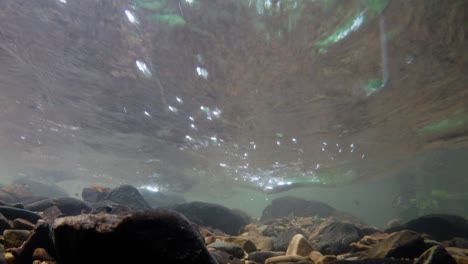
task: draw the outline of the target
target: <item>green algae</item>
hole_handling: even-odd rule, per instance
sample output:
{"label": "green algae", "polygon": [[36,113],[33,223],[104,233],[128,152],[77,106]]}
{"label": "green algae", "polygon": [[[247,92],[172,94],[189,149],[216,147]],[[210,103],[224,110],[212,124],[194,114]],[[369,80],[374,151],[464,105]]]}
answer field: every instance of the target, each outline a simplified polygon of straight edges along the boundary
{"label": "green algae", "polygon": [[433,123],[426,126],[425,126],[419,130],[420,133],[435,132],[463,126],[468,124],[468,116],[459,116],[457,117],[447,118]]}
{"label": "green algae", "polygon": [[319,41],[315,42],[315,46],[319,48],[323,49],[336,43],[348,36],[352,32],[360,28],[364,24],[373,18],[381,13],[385,9],[388,4],[388,0],[359,0],[363,7],[363,9],[354,11],[354,14],[347,19],[345,21],[342,25],[338,27],[326,37]]}

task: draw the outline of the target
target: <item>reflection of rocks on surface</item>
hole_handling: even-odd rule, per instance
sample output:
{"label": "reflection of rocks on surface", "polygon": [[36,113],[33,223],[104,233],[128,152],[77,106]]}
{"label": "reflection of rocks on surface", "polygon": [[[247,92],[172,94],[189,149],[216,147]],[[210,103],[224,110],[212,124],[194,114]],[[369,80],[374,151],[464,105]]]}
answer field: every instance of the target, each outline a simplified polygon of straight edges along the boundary
{"label": "reflection of rocks on surface", "polygon": [[[147,203],[137,189],[129,184],[112,189],[92,187],[83,192],[85,201],[67,197],[59,198],[47,198],[28,204],[22,204],[16,199],[0,207],[0,229],[3,233],[3,252],[0,263],[40,263],[113,263],[162,262],[166,263],[271,264],[313,264],[341,263],[356,264],[429,264],[434,263],[465,264],[468,260],[468,250],[464,230],[467,220],[453,215],[431,215],[414,219],[395,228],[400,230],[392,233],[365,225],[358,219],[354,222],[339,217],[325,204],[314,201],[313,206],[320,204],[319,210],[303,200],[291,205],[292,211],[280,206],[278,212],[272,211],[273,206],[266,207],[270,215],[283,215],[276,218],[270,217],[265,221],[254,222],[240,210],[232,210],[221,205],[197,202],[189,202],[158,209],[148,209],[143,206]],[[447,220],[451,227],[432,230],[432,224]],[[308,215],[295,217],[303,205]],[[317,209],[320,216],[315,215],[311,208]],[[410,227],[421,232],[405,230]],[[282,201],[296,201],[288,197]],[[109,210],[96,210],[107,206]],[[325,217],[323,211],[332,212]]]}

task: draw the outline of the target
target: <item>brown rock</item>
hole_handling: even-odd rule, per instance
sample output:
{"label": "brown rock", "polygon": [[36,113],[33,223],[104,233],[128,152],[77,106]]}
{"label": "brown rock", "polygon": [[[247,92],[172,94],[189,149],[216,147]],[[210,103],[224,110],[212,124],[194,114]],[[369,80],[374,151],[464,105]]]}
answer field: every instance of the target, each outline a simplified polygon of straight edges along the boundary
{"label": "brown rock", "polygon": [[457,264],[453,257],[445,250],[443,246],[438,245],[432,247],[424,252],[414,263],[417,264],[437,264],[441,263],[448,264]]}
{"label": "brown rock", "polygon": [[268,258],[265,262],[265,264],[272,264],[284,262],[296,262],[304,260],[308,260],[309,258],[297,255],[290,255],[286,256],[279,256]]}
{"label": "brown rock", "polygon": [[242,228],[241,233],[255,233],[253,234],[261,235],[261,233],[257,227],[253,224],[248,224],[246,225]]}
{"label": "brown rock", "polygon": [[314,263],[317,264],[327,264],[336,260],[337,260],[337,257],[333,255],[325,255],[321,257]]}
{"label": "brown rock", "polygon": [[33,253],[32,256],[33,260],[48,261],[52,261],[54,260],[47,251],[43,248],[36,248]]}
{"label": "brown rock", "polygon": [[15,263],[15,258],[14,254],[10,252],[6,252],[4,255],[4,257],[8,264],[9,263]]}
{"label": "brown rock", "polygon": [[304,236],[300,234],[296,234],[292,239],[288,246],[286,253],[286,255],[292,255],[307,256],[311,253],[313,249],[311,245],[309,244]]}
{"label": "brown rock", "polygon": [[44,210],[42,214],[44,218],[52,222],[58,217],[62,215],[62,211],[56,206],[52,206]]}
{"label": "brown rock", "polygon": [[323,255],[318,251],[312,251],[311,253],[310,251],[309,257],[312,261],[317,262]]}
{"label": "brown rock", "polygon": [[28,221],[24,219],[18,218],[14,220],[13,221],[11,225],[12,229],[27,230],[33,230],[35,226],[34,224],[29,221]]}
{"label": "brown rock", "polygon": [[8,229],[3,232],[4,238],[4,244],[5,248],[20,247],[23,243],[23,242],[27,240],[31,233],[31,231],[26,230]]}
{"label": "brown rock", "polygon": [[252,241],[245,237],[240,236],[230,237],[231,236],[219,237],[220,236],[216,237],[216,241],[221,241],[235,244],[241,247],[248,253],[252,252],[257,251],[257,247],[255,245]]}
{"label": "brown rock", "polygon": [[453,247],[446,247],[445,249],[452,255],[456,255],[461,256],[463,257],[468,256],[468,249]]}
{"label": "brown rock", "polygon": [[257,250],[264,251],[271,251],[273,248],[273,240],[269,237],[258,234],[254,232],[250,232],[248,233],[244,233],[244,234],[240,236],[243,237],[251,241],[255,246]]}
{"label": "brown rock", "polygon": [[205,242],[205,244],[210,244],[215,242],[216,241],[216,237],[212,235],[210,235],[204,238]]}
{"label": "brown rock", "polygon": [[349,245],[353,251],[354,252],[363,251],[368,250],[372,248],[371,246],[358,243],[354,242]]}
{"label": "brown rock", "polygon": [[375,233],[377,234],[368,235],[364,236],[359,242],[359,244],[366,245],[373,245],[383,240],[389,236],[389,234],[383,233]]}
{"label": "brown rock", "polygon": [[468,257],[457,256],[452,255],[452,256],[456,262],[458,264],[468,264]]}
{"label": "brown rock", "polygon": [[421,255],[427,248],[425,244],[422,236],[415,232],[407,230],[397,232],[393,233],[379,243],[373,246],[370,250],[366,252],[367,258],[407,258],[412,259],[417,257]]}

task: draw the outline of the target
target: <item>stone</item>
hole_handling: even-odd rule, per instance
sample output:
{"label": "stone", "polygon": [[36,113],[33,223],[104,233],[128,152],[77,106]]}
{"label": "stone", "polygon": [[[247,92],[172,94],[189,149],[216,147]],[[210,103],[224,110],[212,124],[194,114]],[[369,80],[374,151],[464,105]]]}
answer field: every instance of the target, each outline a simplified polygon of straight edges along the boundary
{"label": "stone", "polygon": [[0,213],[5,217],[10,220],[15,220],[13,219],[21,218],[29,221],[32,223],[36,223],[39,219],[43,218],[38,214],[36,213],[26,209],[22,209],[8,206],[0,206]]}
{"label": "stone", "polygon": [[43,248],[48,254],[51,258],[55,258],[56,254],[54,244],[50,235],[50,224],[44,220],[40,220],[31,234],[24,243],[23,243],[19,249],[18,260],[19,263],[31,263],[33,260],[34,251],[38,248]]}
{"label": "stone", "polygon": [[213,250],[215,251],[210,251],[210,254],[216,259],[217,263],[218,264],[243,264],[243,263],[240,259],[235,257],[230,254],[220,250]]}
{"label": "stone", "polygon": [[108,200],[127,207],[133,210],[144,210],[153,208],[149,204],[140,193],[137,188],[131,185],[122,185],[111,190],[103,200]]}
{"label": "stone", "polygon": [[313,249],[311,245],[309,244],[304,236],[300,234],[296,234],[292,239],[287,249],[286,254],[287,255],[292,255],[309,256]]}
{"label": "stone", "polygon": [[322,234],[320,238],[317,243],[317,249],[323,254],[327,254],[336,255],[344,253],[349,252],[351,248],[349,246],[350,243],[358,241],[365,235],[358,227],[353,224],[345,222],[332,222],[326,227],[322,230]]}
{"label": "stone", "polygon": [[455,247],[468,249],[468,240],[467,238],[455,237],[450,240],[443,241],[442,243],[444,246],[445,247]]}
{"label": "stone", "polygon": [[256,251],[258,252],[253,252],[249,253],[247,259],[250,260],[254,261],[258,263],[263,263],[267,260],[266,259],[277,256],[283,256],[284,252],[263,251]]}
{"label": "stone", "polygon": [[81,196],[83,200],[88,202],[95,203],[99,202],[106,198],[110,190],[110,188],[95,186],[93,187],[87,187],[82,189]]}
{"label": "stone", "polygon": [[243,249],[243,248],[236,244],[232,243],[225,242],[221,241],[217,241],[206,246],[209,248],[214,248],[218,250],[220,250],[232,255],[233,256],[240,259],[240,258],[244,258],[245,253]]}
{"label": "stone", "polygon": [[53,206],[46,209],[42,212],[43,218],[52,223],[57,217],[63,216],[63,214],[57,206]]}
{"label": "stone", "polygon": [[6,252],[4,255],[4,257],[7,263],[15,263],[15,257],[13,253],[11,252]]}
{"label": "stone", "polygon": [[461,248],[455,247],[445,247],[445,248],[449,254],[453,255],[464,256],[468,256],[468,249]]}
{"label": "stone", "polygon": [[265,264],[275,264],[285,262],[297,262],[307,260],[309,259],[306,257],[295,255],[287,255],[289,256],[283,255],[285,256],[279,256],[271,257],[265,260]]}
{"label": "stone", "polygon": [[279,233],[274,237],[272,238],[273,242],[273,250],[278,251],[286,251],[291,241],[295,235],[300,234],[304,236],[307,234],[301,229],[299,228],[290,228],[283,232]]}
{"label": "stone", "polygon": [[56,206],[63,214],[67,216],[78,215],[85,212],[90,212],[91,208],[88,204],[81,200],[75,198],[69,197],[60,197],[58,198],[54,198],[46,199],[29,204],[25,205],[25,208],[32,211],[40,212],[45,210],[51,207]]}
{"label": "stone", "polygon": [[[217,239],[216,240],[235,244],[241,247],[244,251],[248,253],[252,252],[257,251],[257,248],[253,242],[246,237],[238,236],[219,236],[215,238]],[[212,243],[216,241],[212,241],[211,243]],[[205,237],[205,242],[206,242],[206,238]],[[209,243],[207,243],[207,244],[211,244]]]}
{"label": "stone", "polygon": [[453,257],[445,250],[443,246],[438,245],[430,248],[421,255],[414,263],[415,264],[438,264],[442,263],[447,264],[457,264]]}
{"label": "stone", "polygon": [[262,215],[260,220],[264,222],[268,220],[282,218],[290,215],[299,216],[314,216],[327,217],[332,215],[335,213],[336,209],[332,207],[325,203],[318,201],[311,201],[300,198],[289,196],[286,196],[273,199],[270,205],[269,205],[263,210]]}
{"label": "stone", "polygon": [[458,264],[468,264],[468,257],[456,256],[452,256],[456,262]]}
{"label": "stone", "polygon": [[333,255],[325,255],[321,257],[316,261],[315,260],[315,264],[328,264],[332,262],[337,260],[337,257]]}
{"label": "stone", "polygon": [[2,214],[0,212],[0,234],[3,234],[3,231],[7,229],[11,229],[11,225],[7,218]]}
{"label": "stone", "polygon": [[213,228],[217,228],[221,230],[230,235],[238,235],[242,227],[248,224],[245,220],[243,216],[239,215],[235,212],[228,208],[224,206],[217,204],[201,202],[190,202],[188,203],[183,203],[168,207],[168,209],[174,210],[186,216],[190,220],[198,225],[203,226],[209,226]]}
{"label": "stone", "polygon": [[249,236],[249,240],[253,242],[257,249],[257,250],[264,251],[272,251],[273,249],[274,244],[273,240],[269,237],[265,236]]}
{"label": "stone", "polygon": [[318,251],[313,251],[309,254],[309,258],[313,261],[315,262],[319,260],[323,255]]}
{"label": "stone", "polygon": [[35,227],[36,226],[32,223],[24,219],[19,218],[12,220],[11,228],[14,229],[31,230],[33,230]]}
{"label": "stone", "polygon": [[90,215],[82,215],[59,218],[54,221],[52,234],[57,254],[57,262],[70,264],[89,263],[148,263],[151,259],[158,263],[185,264],[216,264],[216,261],[206,248],[203,239],[190,221],[180,213],[163,209],[153,209],[133,213],[126,215],[112,215],[108,214]]}
{"label": "stone", "polygon": [[464,218],[460,216],[455,215],[443,214],[430,214],[413,219],[404,224],[403,225],[386,229],[385,232],[389,233],[404,230],[411,230],[418,233],[422,234],[424,233],[430,235],[430,237],[438,241],[449,240],[456,237],[468,238],[468,221]]}
{"label": "stone", "polygon": [[98,214],[102,213],[117,214],[123,215],[131,212],[133,209],[125,205],[121,204],[108,200],[104,200],[97,203],[92,203],[91,205],[93,209],[92,208],[91,214]]}
{"label": "stone", "polygon": [[404,258],[413,259],[421,255],[427,248],[427,247],[422,236],[415,232],[407,230],[402,231],[398,232],[392,234],[377,244],[374,245],[370,250],[366,252],[367,258]]}
{"label": "stone", "polygon": [[23,242],[27,240],[31,233],[31,231],[25,230],[8,229],[3,232],[3,234],[4,244],[5,248],[11,248],[15,247],[16,248],[20,247],[23,243]]}
{"label": "stone", "polygon": [[48,261],[52,261],[54,260],[47,251],[43,248],[37,248],[33,251],[32,258],[33,260]]}

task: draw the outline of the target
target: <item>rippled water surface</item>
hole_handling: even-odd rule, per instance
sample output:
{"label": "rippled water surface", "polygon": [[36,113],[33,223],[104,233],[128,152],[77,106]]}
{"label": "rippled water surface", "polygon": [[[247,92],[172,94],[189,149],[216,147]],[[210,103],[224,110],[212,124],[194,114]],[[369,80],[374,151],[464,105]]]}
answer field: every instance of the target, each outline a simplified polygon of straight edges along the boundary
{"label": "rippled water surface", "polygon": [[59,185],[72,193],[89,184],[117,185],[126,183],[157,190],[180,193],[198,199],[223,201],[239,208],[239,203],[261,201],[282,192],[334,202],[353,211],[387,207],[403,211],[411,202],[426,211],[436,207],[431,200],[465,202],[468,179],[468,0],[371,1],[293,0],[140,0],[131,1],[7,0],[0,3],[0,176],[4,183],[23,177]]}

